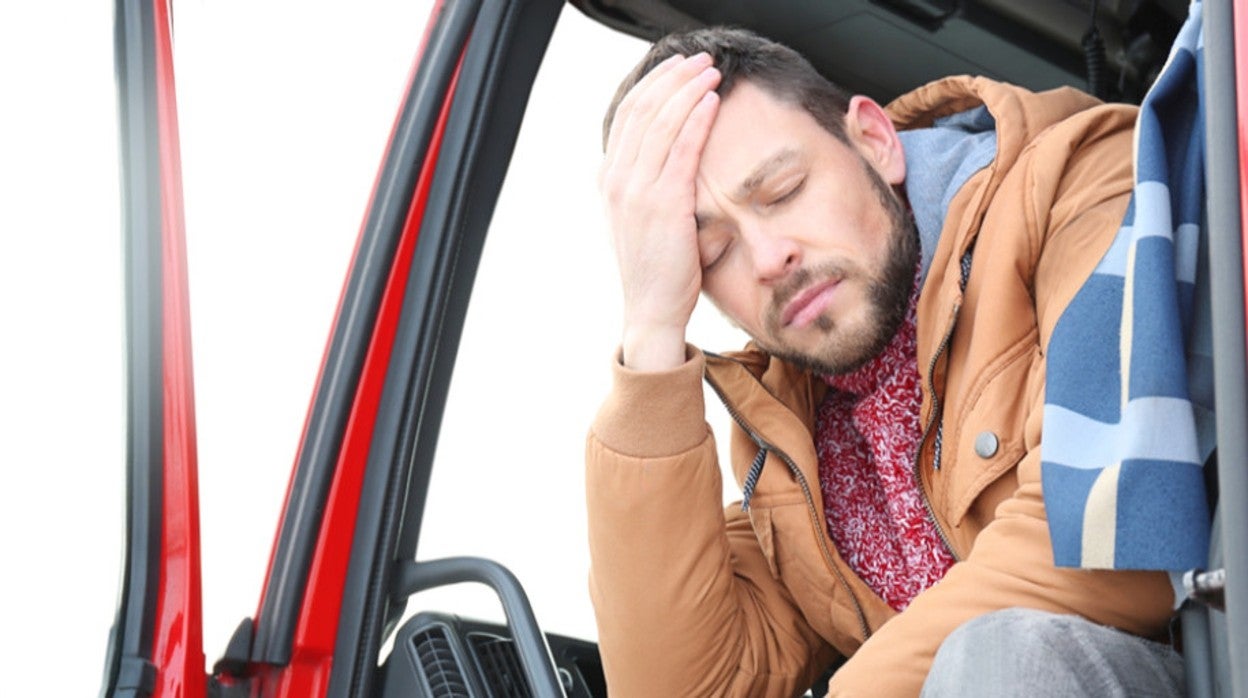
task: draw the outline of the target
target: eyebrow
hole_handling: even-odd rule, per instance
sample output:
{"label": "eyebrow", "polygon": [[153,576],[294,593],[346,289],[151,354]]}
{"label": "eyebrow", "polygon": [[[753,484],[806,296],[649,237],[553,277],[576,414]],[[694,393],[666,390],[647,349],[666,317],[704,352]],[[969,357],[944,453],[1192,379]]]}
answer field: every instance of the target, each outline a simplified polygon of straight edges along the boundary
{"label": "eyebrow", "polygon": [[[741,183],[734,194],[735,198],[742,199],[747,199],[772,176],[778,171],[798,160],[799,156],[798,151],[792,148],[784,148],[769,157],[758,165]],[[696,227],[699,231],[715,220],[714,216],[710,216],[695,213]]]}
{"label": "eyebrow", "polygon": [[755,169],[739,186],[736,192],[737,197],[743,199],[747,198],[757,190],[765,181],[779,170],[797,160],[799,155],[795,149],[786,148],[777,152],[758,165]]}

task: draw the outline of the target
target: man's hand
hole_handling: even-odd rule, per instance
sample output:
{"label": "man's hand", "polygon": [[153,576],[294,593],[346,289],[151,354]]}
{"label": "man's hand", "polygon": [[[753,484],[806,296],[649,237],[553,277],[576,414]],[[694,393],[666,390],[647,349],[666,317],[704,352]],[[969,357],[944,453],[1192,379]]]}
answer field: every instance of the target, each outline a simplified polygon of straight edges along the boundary
{"label": "man's hand", "polygon": [[623,286],[624,310],[623,364],[637,370],[666,370],[685,362],[685,330],[697,300],[702,280],[695,219],[695,179],[701,155],[719,104],[715,89],[721,76],[705,53],[687,57],[675,55],[657,66],[636,84],[618,106],[609,136],[600,181]]}

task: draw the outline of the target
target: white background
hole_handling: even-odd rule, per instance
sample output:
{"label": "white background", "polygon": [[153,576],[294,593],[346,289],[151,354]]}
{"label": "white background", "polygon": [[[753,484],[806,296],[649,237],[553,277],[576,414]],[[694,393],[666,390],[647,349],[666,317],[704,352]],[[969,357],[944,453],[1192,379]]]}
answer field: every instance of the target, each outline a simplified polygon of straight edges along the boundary
{"label": "white background", "polygon": [[[430,2],[186,1],[175,6],[175,42],[191,284],[203,543],[205,652],[211,666],[236,624],[255,610],[281,504],[331,320],[364,209]],[[117,601],[123,521],[124,422],[121,251],[119,224],[111,3],[80,0],[67,3],[12,3],[0,9],[0,463],[0,557],[4,566],[0,611],[7,630],[0,661],[6,695],[91,695],[99,691],[106,639]],[[644,52],[644,44],[589,21],[566,6],[536,84],[480,267],[448,402],[418,556],[484,555],[509,565],[526,585],[540,622],[549,630],[592,639],[595,635],[586,586],[582,456],[585,431],[609,384],[608,362],[620,330],[618,288],[595,187],[602,113],[618,81]],[[471,587],[417,598],[413,606],[500,619],[492,593]],[[698,310],[691,339],[714,348],[738,346],[742,338],[705,307]]]}

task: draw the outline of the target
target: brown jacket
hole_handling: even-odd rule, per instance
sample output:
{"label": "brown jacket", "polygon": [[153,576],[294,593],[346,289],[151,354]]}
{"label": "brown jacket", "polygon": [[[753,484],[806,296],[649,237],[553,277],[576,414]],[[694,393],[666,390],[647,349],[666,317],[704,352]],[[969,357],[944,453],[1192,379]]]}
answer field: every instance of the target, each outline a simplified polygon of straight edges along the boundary
{"label": "brown jacket", "polygon": [[[1164,573],[1090,571],[1054,568],[1041,492],[1039,449],[1047,346],[1058,317],[1109,246],[1129,201],[1134,108],[1105,105],[1068,88],[1039,94],[980,78],[955,77],[933,83],[901,97],[887,108],[900,129],[928,126],[935,118],[985,104],[997,121],[998,154],[991,165],[972,176],[952,200],[918,306],[918,364],[924,390],[919,423],[926,427],[915,472],[937,524],[959,563],[900,614],[893,612],[841,559],[827,534],[812,433],[815,411],[826,389],[821,381],[754,348],[721,358],[691,349],[687,363],[674,371],[643,375],[616,365],[614,388],[595,421],[586,446],[592,597],[612,696],[799,695],[839,653],[852,657],[831,681],[833,696],[917,696],[935,652],[946,634],[973,616],[1013,606],[1077,614],[1145,636],[1158,635],[1169,617],[1174,594]],[[703,415],[703,373],[738,423],[732,434],[733,470],[740,484],[761,446],[769,452],[747,515],[736,504],[723,508],[715,445]],[[933,470],[934,420],[943,420],[942,467]],[[959,260],[974,242],[973,265],[963,293]],[[986,458],[976,454],[976,438],[990,432],[998,446]]]}

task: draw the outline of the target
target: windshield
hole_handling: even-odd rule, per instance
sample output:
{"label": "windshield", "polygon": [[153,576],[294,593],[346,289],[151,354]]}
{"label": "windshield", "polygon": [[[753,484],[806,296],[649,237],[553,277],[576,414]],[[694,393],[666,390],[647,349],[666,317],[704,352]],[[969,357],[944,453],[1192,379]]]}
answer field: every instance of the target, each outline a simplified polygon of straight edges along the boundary
{"label": "windshield", "polygon": [[[370,4],[347,13],[286,8],[244,9],[238,4],[178,4],[175,16],[198,408],[203,546],[205,653],[215,661],[240,619],[255,613],[283,497],[338,297],[389,131],[431,3]],[[586,430],[609,385],[608,364],[620,330],[617,282],[596,188],[602,112],[620,79],[644,51],[644,45],[566,8],[540,71],[485,247],[450,389],[417,557],[472,555],[496,559],[518,574],[545,629],[589,639],[596,637],[588,596],[582,449]],[[432,608],[484,619],[502,619],[498,602],[487,588],[469,585],[421,594],[410,605],[411,612]],[[737,347],[743,342],[712,309],[702,308],[693,339],[714,348]]]}
{"label": "windshield", "polygon": [[[294,4],[177,3],[174,30],[193,332],[202,526],[204,646],[209,664],[219,657],[239,620],[255,613],[286,486],[339,293],[394,115],[431,2],[368,3],[345,12]],[[3,410],[10,469],[0,508],[8,531],[38,531],[37,535],[4,536],[5,558],[23,561],[2,606],[36,648],[31,681],[56,674],[67,694],[95,693],[116,603],[123,521],[124,406],[117,133],[110,5],[65,19],[48,8],[4,12],[6,65],[39,65],[14,74],[23,105],[4,132],[5,231],[3,286],[6,351]],[[565,9],[536,84],[483,256],[446,409],[418,556],[479,555],[499,560],[519,575],[546,630],[591,639],[596,636],[588,598],[582,456],[585,431],[605,392],[620,326],[617,281],[596,191],[602,110],[645,44],[595,24],[570,7]],[[502,619],[492,591],[466,586],[417,596],[410,608],[443,610],[485,619]],[[719,350],[743,343],[710,308],[701,308],[692,340]],[[66,628],[86,641],[65,646]]]}
{"label": "windshield", "polygon": [[[429,5],[414,8],[370,6],[347,15],[261,11],[245,26],[229,8],[179,5],[177,38],[198,399],[204,563],[205,651],[212,661],[240,619],[253,614],[300,431],[359,224]],[[592,639],[596,636],[586,588],[587,560],[583,485],[584,432],[608,389],[608,363],[620,330],[617,281],[596,190],[602,112],[622,77],[644,50],[644,43],[602,27],[569,8],[563,13],[535,86],[482,258],[449,393],[418,553],[421,560],[463,554],[492,558],[511,568],[525,585],[539,620],[547,630]],[[485,587],[465,586],[421,594],[409,609],[437,609],[485,619],[503,618],[496,599]],[[703,309],[695,340],[720,349],[742,343],[713,310]]]}

